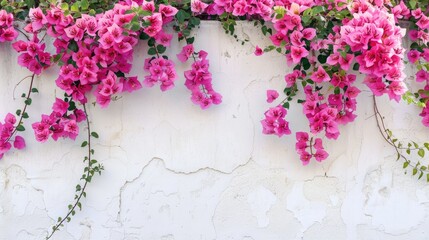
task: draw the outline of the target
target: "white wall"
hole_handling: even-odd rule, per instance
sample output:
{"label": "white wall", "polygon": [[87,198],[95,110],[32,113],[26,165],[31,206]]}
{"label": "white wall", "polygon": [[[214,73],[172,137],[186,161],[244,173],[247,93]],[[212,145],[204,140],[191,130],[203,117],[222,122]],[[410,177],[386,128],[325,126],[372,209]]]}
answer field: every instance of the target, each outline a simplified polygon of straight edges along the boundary
{"label": "white wall", "polygon": [[[182,240],[205,239],[251,240],[292,239],[426,239],[429,233],[429,184],[403,174],[402,162],[397,162],[393,151],[378,134],[372,109],[371,93],[365,90],[359,97],[358,117],[355,122],[341,129],[342,134],[337,142],[326,142],[331,156],[323,164],[313,163],[303,168],[294,150],[294,136],[283,138],[262,135],[260,121],[269,105],[265,101],[265,89],[276,89],[281,92],[284,86],[283,75],[288,72],[284,57],[272,53],[259,57],[253,55],[254,45],[266,46],[270,42],[249,24],[238,27],[241,37],[250,36],[250,44],[242,46],[231,37],[225,35],[219,24],[205,21],[197,34],[197,47],[208,51],[215,87],[224,97],[223,104],[204,111],[191,103],[188,90],[183,86],[184,78],[178,79],[176,88],[165,93],[156,88],[150,89],[145,88],[134,94],[126,94],[107,109],[91,108],[92,128],[101,134],[95,146],[96,158],[104,164],[106,170],[88,187],[88,198],[83,201],[83,208],[63,230],[55,235],[55,239],[171,239]],[[84,134],[75,142],[64,140],[42,144],[36,143],[29,122],[26,122],[27,149],[8,153],[0,162],[0,239],[43,239],[56,218],[64,214],[74,195],[74,189],[84,167],[82,160],[86,151],[80,147]],[[13,97],[12,90],[17,82],[30,73],[16,65],[17,55],[7,43],[0,46],[0,112],[2,116],[22,105],[20,96],[29,82],[25,81],[18,86]],[[391,102],[382,97],[380,104],[388,125],[403,138],[424,141],[429,132],[421,126],[417,108]],[[52,67],[36,80],[40,94],[34,96],[29,112],[32,121],[38,121],[41,113],[48,113],[55,96],[63,96],[54,86],[57,69]],[[289,117],[292,130],[306,129],[306,123],[299,107],[294,105]],[[136,50],[133,72],[143,77],[144,44],[140,44]],[[178,63],[178,73],[182,76],[185,65]],[[179,48],[176,42],[172,52],[177,53]]]}

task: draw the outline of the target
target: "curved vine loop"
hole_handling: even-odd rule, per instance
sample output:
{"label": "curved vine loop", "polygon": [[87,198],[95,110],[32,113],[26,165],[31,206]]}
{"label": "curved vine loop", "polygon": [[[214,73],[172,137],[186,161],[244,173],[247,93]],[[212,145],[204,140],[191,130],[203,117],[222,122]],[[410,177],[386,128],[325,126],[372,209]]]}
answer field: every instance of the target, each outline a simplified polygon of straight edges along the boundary
{"label": "curved vine loop", "polygon": [[375,96],[373,94],[373,108],[375,116],[378,129],[384,140],[386,142],[393,147],[395,151],[397,156],[397,160],[402,159],[403,161],[403,169],[412,169],[412,175],[418,175],[418,179],[421,179],[426,174],[426,179],[429,183],[429,165],[424,165],[419,161],[415,162],[411,160],[412,154],[416,152],[418,156],[423,159],[425,156],[425,152],[429,150],[429,143],[425,142],[422,146],[417,143],[413,141],[405,144],[393,135],[392,131],[388,128],[387,128],[384,120],[384,116],[380,113]]}
{"label": "curved vine loop", "polygon": [[71,221],[71,217],[75,215],[77,208],[82,209],[82,205],[81,201],[82,197],[86,197],[86,189],[88,185],[92,180],[93,176],[97,173],[101,175],[101,171],[105,169],[97,160],[93,159],[94,151],[91,144],[91,138],[98,138],[98,134],[95,132],[91,132],[91,128],[90,123],[88,112],[85,104],[83,104],[83,109],[86,117],[87,139],[83,142],[81,146],[87,148],[87,156],[85,156],[83,162],[87,164],[84,169],[84,173],[81,178],[84,182],[82,187],[80,184],[76,185],[76,193],[74,199],[74,203],[68,205],[68,211],[65,217],[58,217],[57,222],[52,228],[52,232],[47,235],[46,239],[51,239],[55,232],[59,230],[63,226],[66,221],[69,222]]}

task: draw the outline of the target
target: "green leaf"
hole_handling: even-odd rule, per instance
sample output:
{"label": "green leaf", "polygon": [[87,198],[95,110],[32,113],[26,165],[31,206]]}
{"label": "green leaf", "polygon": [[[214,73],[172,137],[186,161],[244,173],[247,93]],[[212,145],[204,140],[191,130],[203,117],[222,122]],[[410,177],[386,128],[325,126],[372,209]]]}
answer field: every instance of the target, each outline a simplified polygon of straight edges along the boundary
{"label": "green leaf", "polygon": [[323,54],[319,55],[317,58],[318,60],[321,64],[325,64],[327,60],[328,56],[326,55],[321,55]]}
{"label": "green leaf", "polygon": [[155,42],[156,42],[154,38],[150,38],[148,41],[148,46],[150,47],[154,47],[155,46]]}
{"label": "green leaf", "polygon": [[147,40],[151,37],[150,36],[143,32],[141,32],[139,38],[142,40]]}
{"label": "green leaf", "polygon": [[195,17],[191,17],[189,20],[189,23],[195,26],[201,25],[200,24],[200,19]]}
{"label": "green leaf", "polygon": [[69,9],[69,5],[68,4],[64,2],[64,3],[61,4],[60,7],[63,11],[68,11]]}
{"label": "green leaf", "polygon": [[29,118],[29,116],[27,112],[24,112],[22,116],[22,118],[27,119]]}
{"label": "green leaf", "polygon": [[409,163],[407,160],[405,163],[404,161],[403,167],[404,169],[408,167]]}
{"label": "green leaf", "polygon": [[166,51],[166,47],[162,45],[158,45],[156,48],[159,54],[162,54]]}
{"label": "green leaf", "polygon": [[76,2],[72,5],[70,10],[73,12],[79,12],[79,8],[80,2],[78,1]]}
{"label": "green leaf", "polygon": [[182,34],[186,37],[190,36],[191,34],[191,30],[189,29],[184,29],[182,32]]}
{"label": "green leaf", "polygon": [[190,16],[187,12],[182,9],[180,9],[177,13],[175,17],[176,17],[177,21],[180,23],[178,24],[182,24],[186,21],[185,20],[189,18]]}
{"label": "green leaf", "polygon": [[96,132],[92,132],[91,135],[92,136],[95,138],[99,138],[99,136]]}
{"label": "green leaf", "polygon": [[415,168],[414,167],[412,175],[414,175],[412,176],[416,175],[418,170]]}
{"label": "green leaf", "polygon": [[336,94],[340,94],[340,88],[339,87],[335,87],[334,92]]}
{"label": "green leaf", "polygon": [[358,71],[360,67],[361,66],[357,63],[356,62],[353,66],[353,70],[356,71]]}
{"label": "green leaf", "polygon": [[411,10],[414,10],[416,7],[417,1],[415,0],[410,0],[409,3],[409,4],[411,8]]}
{"label": "green leaf", "polygon": [[301,18],[304,24],[308,24],[311,20],[311,16],[304,16]]}
{"label": "green leaf", "polygon": [[303,66],[304,70],[308,70],[311,66],[311,65],[308,59],[307,58],[303,58],[302,57],[301,62]]}
{"label": "green leaf", "polygon": [[134,22],[134,20],[131,24],[131,28],[129,28],[133,31],[139,31],[141,27],[140,23],[138,22]]}
{"label": "green leaf", "polygon": [[38,89],[36,88],[32,88],[31,91],[33,93],[38,93]]}
{"label": "green leaf", "polygon": [[289,102],[285,102],[283,105],[284,108],[289,109],[290,105]]}
{"label": "green leaf", "polygon": [[312,9],[312,14],[310,15],[314,15],[313,16],[325,11],[326,11],[325,7],[321,6],[317,6],[313,8]]}
{"label": "green leaf", "polygon": [[16,128],[16,130],[20,132],[25,131],[25,127],[24,126],[20,124],[20,126],[19,124]]}
{"label": "green leaf", "polygon": [[419,149],[418,151],[418,155],[422,158],[424,158],[425,154],[425,153],[424,149]]}
{"label": "green leaf", "polygon": [[19,109],[16,111],[16,115],[19,116],[20,116],[22,111]]}
{"label": "green leaf", "polygon": [[88,0],[81,0],[81,9],[83,10],[87,10],[89,8],[89,4]]}
{"label": "green leaf", "polygon": [[74,52],[78,52],[79,49],[77,43],[73,40],[72,40],[69,42],[68,49]]}
{"label": "green leaf", "polygon": [[88,145],[88,143],[89,142],[85,141],[81,144],[81,147],[84,147]]}
{"label": "green leaf", "polygon": [[33,0],[25,0],[25,2],[28,8],[31,8],[35,7],[35,1]]}
{"label": "green leaf", "polygon": [[32,101],[32,99],[30,98],[28,98],[23,102],[27,105],[31,105]]}
{"label": "green leaf", "polygon": [[157,53],[156,49],[153,47],[152,47],[148,49],[148,54],[151,55],[156,55]]}

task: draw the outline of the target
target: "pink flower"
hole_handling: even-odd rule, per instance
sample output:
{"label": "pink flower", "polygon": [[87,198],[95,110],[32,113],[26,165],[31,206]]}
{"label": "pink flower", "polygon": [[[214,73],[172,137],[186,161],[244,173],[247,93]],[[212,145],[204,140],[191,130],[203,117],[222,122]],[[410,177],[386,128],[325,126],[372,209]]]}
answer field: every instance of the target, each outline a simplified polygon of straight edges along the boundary
{"label": "pink flower", "polygon": [[123,84],[123,90],[131,93],[132,92],[141,89],[142,87],[141,83],[138,81],[137,77],[130,77],[126,78],[122,78],[121,81]]}
{"label": "pink flower", "polygon": [[31,20],[32,28],[32,29],[34,32],[40,30],[43,26],[43,25],[47,23],[47,20],[45,16],[40,8],[31,8],[29,12],[29,16]]}
{"label": "pink flower", "polygon": [[296,132],[296,138],[298,142],[305,142],[309,141],[309,136],[307,132]]}
{"label": "pink flower", "polygon": [[303,38],[307,39],[308,40],[312,40],[316,35],[316,29],[312,28],[307,28],[302,30]]}
{"label": "pink flower", "polygon": [[324,82],[330,81],[331,79],[322,66],[319,66],[317,70],[318,71],[313,72],[313,73],[310,78],[315,82],[319,83]]}
{"label": "pink flower", "polygon": [[309,52],[303,47],[291,46],[291,57],[294,64],[296,64],[300,62],[302,58],[307,57]]}
{"label": "pink flower", "polygon": [[351,63],[352,63],[353,59],[354,59],[354,55],[352,54],[347,54],[345,58],[344,59],[341,55],[338,60],[338,61],[340,65],[340,66],[343,70],[348,71]]}
{"label": "pink flower", "polygon": [[416,24],[419,28],[423,29],[427,29],[429,26],[429,17],[428,17],[424,15],[422,15],[420,19]]}
{"label": "pink flower", "polygon": [[191,11],[196,14],[202,14],[208,6],[209,5],[205,3],[200,0],[191,0]]}
{"label": "pink flower", "polygon": [[25,147],[26,145],[25,142],[24,138],[20,137],[22,136],[16,136],[15,139],[14,144],[13,142],[14,148],[21,150],[20,149],[26,148]]}
{"label": "pink flower", "polygon": [[194,48],[192,44],[188,44],[182,48],[182,50],[178,55],[177,53],[177,58],[182,62],[186,62],[190,56],[194,53]]}
{"label": "pink flower", "polygon": [[174,17],[178,11],[178,9],[176,9],[176,8],[169,5],[160,4],[159,7],[159,11],[162,15],[164,17]]}
{"label": "pink flower", "polygon": [[320,162],[326,159],[329,155],[325,150],[321,149],[317,150],[315,154],[314,155],[314,156],[316,160],[316,161]]}
{"label": "pink flower", "polygon": [[305,45],[306,44],[302,41],[303,35],[300,31],[297,30],[293,31],[290,35],[290,41],[294,46],[301,47]]}
{"label": "pink flower", "polygon": [[162,31],[161,31],[154,37],[156,41],[156,42],[166,47],[169,47],[173,36],[172,34],[168,34]]}
{"label": "pink flower", "polygon": [[258,46],[256,46],[254,53],[255,56],[261,56],[263,54],[263,50]]}
{"label": "pink flower", "polygon": [[56,98],[56,100],[52,107],[53,111],[59,113],[60,115],[64,115],[67,111],[69,107],[69,103],[62,100],[63,99]]}
{"label": "pink flower", "polygon": [[312,156],[311,154],[306,151],[302,151],[304,152],[301,152],[300,156],[300,160],[302,161],[303,166],[304,166],[308,165]]}
{"label": "pink flower", "polygon": [[416,50],[412,49],[414,50],[410,50],[407,55],[408,58],[411,63],[414,63],[419,60],[420,56],[420,52]]}
{"label": "pink flower", "polygon": [[274,100],[278,98],[279,94],[276,90],[267,90],[266,95],[267,93],[267,101],[268,103],[272,103]]}
{"label": "pink flower", "polygon": [[416,73],[416,80],[417,82],[421,82],[429,80],[429,73],[426,71],[422,69],[420,70]]}
{"label": "pink flower", "polygon": [[14,125],[16,122],[16,118],[13,114],[9,113],[8,113],[5,118],[5,123],[10,123],[8,124]]}

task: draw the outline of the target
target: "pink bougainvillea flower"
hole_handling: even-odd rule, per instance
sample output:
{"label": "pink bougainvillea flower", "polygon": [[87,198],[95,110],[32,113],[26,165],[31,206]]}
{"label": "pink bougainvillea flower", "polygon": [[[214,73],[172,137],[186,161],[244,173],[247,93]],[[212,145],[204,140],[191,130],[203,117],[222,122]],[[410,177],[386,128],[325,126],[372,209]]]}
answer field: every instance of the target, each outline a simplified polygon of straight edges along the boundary
{"label": "pink bougainvillea flower", "polygon": [[178,11],[179,10],[174,7],[169,5],[161,4],[159,6],[159,11],[162,15],[164,17],[174,17],[177,13]]}
{"label": "pink bougainvillea flower", "polygon": [[298,142],[305,142],[309,141],[309,134],[306,132],[296,132],[296,138]]}
{"label": "pink bougainvillea flower", "polygon": [[142,87],[141,83],[138,81],[137,77],[130,77],[126,78],[122,78],[121,81],[123,85],[123,90],[131,93],[132,92],[141,89]]}
{"label": "pink bougainvillea flower", "polygon": [[422,69],[420,70],[416,73],[416,80],[417,82],[421,82],[428,81],[429,79],[429,73],[426,71]]}
{"label": "pink bougainvillea flower", "polygon": [[22,149],[25,148],[26,145],[25,142],[24,138],[20,136],[16,136],[13,144],[14,148],[18,149]]}
{"label": "pink bougainvillea flower", "polygon": [[200,0],[191,0],[191,11],[196,14],[202,14],[208,6],[209,5],[205,3]]}
{"label": "pink bougainvillea flower", "polygon": [[296,64],[300,62],[302,58],[307,57],[309,53],[304,47],[291,46],[291,57],[294,64]]}
{"label": "pink bougainvillea flower", "polygon": [[329,155],[324,149],[318,149],[314,155],[314,156],[316,160],[316,161],[320,162],[326,159]]}
{"label": "pink bougainvillea flower", "polygon": [[300,31],[296,30],[294,31],[290,34],[290,42],[294,45],[292,46],[301,47],[305,45],[306,44],[302,41],[303,35]]}
{"label": "pink bougainvillea flower", "polygon": [[266,94],[267,96],[267,100],[265,100],[269,103],[271,103],[279,97],[279,93],[275,90],[267,90]]}
{"label": "pink bougainvillea flower", "polygon": [[154,38],[155,38],[156,42],[166,47],[169,47],[173,36],[172,34],[165,33],[164,31],[160,31]]}
{"label": "pink bougainvillea flower", "polygon": [[69,107],[69,103],[64,101],[64,100],[57,98],[54,104],[53,105],[52,110],[55,112],[59,113],[60,115],[64,115]]}
{"label": "pink bougainvillea flower", "polygon": [[421,15],[420,20],[419,18],[419,22],[418,20],[416,24],[420,29],[425,29],[429,28],[429,17],[425,16],[426,15]]}
{"label": "pink bougainvillea flower", "polygon": [[407,56],[410,62],[413,63],[417,62],[419,60],[420,56],[420,52],[416,50],[412,49],[414,50],[410,50],[407,54]]}
{"label": "pink bougainvillea flower", "polygon": [[5,119],[5,123],[10,123],[8,124],[14,125],[16,123],[16,119],[15,115],[14,115],[10,113],[8,113],[5,118],[4,121]]}
{"label": "pink bougainvillea flower", "polygon": [[312,80],[315,82],[319,83],[324,82],[330,81],[331,79],[322,66],[319,66],[317,70],[318,71],[313,72],[313,73],[310,78]]}
{"label": "pink bougainvillea flower", "polygon": [[350,65],[352,62],[354,58],[354,55],[352,54],[347,54],[345,58],[341,56],[338,59],[338,63],[339,63],[341,68],[346,71],[348,71],[350,67]]}
{"label": "pink bougainvillea flower", "polygon": [[179,54],[177,54],[177,58],[182,62],[186,62],[190,56],[194,53],[194,49],[193,44],[189,44],[185,46],[184,46]]}
{"label": "pink bougainvillea flower", "polygon": [[29,11],[29,16],[31,20],[32,31],[35,31],[33,32],[40,30],[43,26],[43,25],[47,23],[47,20],[45,16],[40,8],[31,8]]}
{"label": "pink bougainvillea flower", "polygon": [[258,46],[255,47],[254,55],[257,56],[261,56],[263,54],[263,50]]}
{"label": "pink bougainvillea flower", "polygon": [[316,35],[316,29],[312,28],[307,28],[302,30],[303,38],[307,39],[308,40],[312,40]]}

